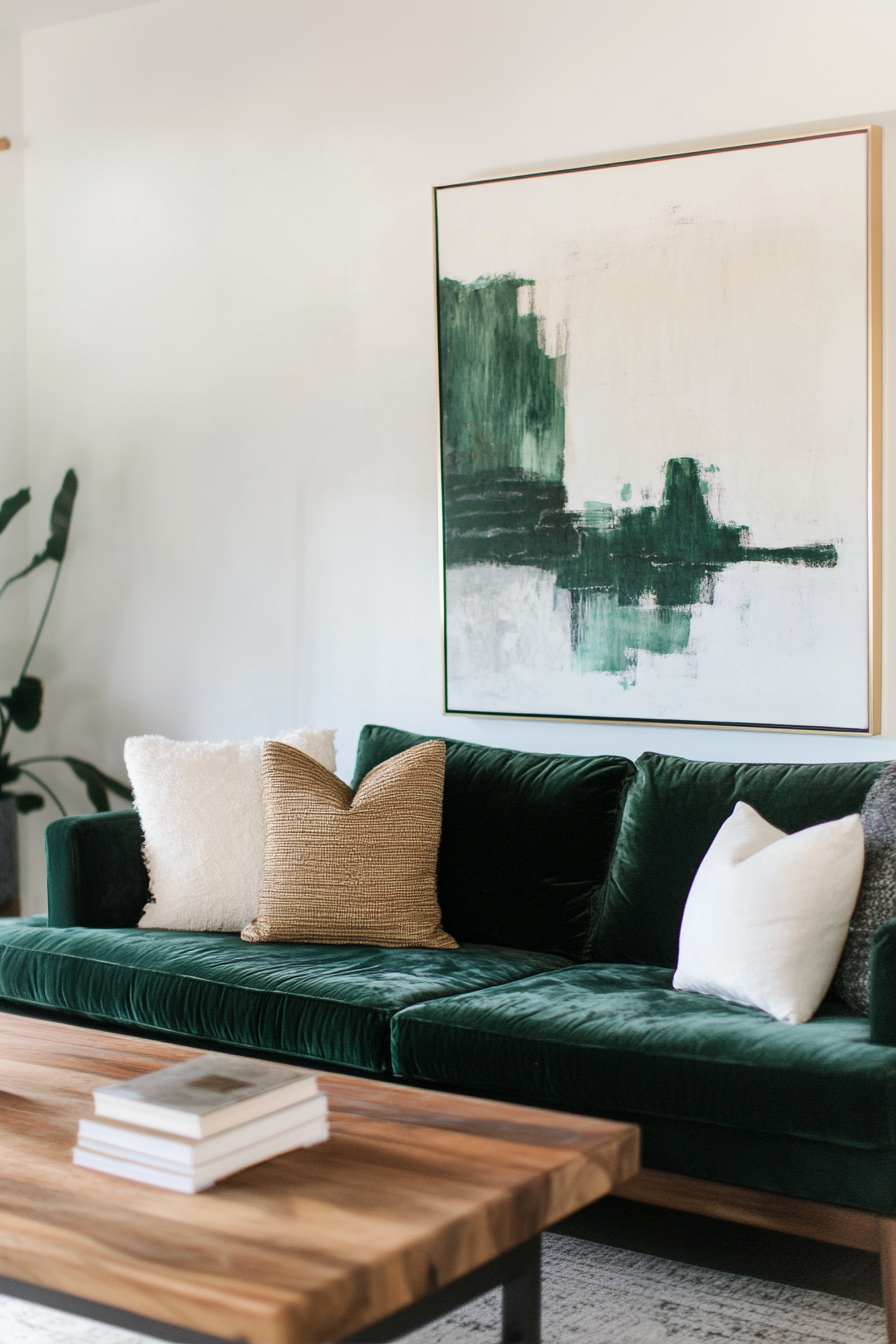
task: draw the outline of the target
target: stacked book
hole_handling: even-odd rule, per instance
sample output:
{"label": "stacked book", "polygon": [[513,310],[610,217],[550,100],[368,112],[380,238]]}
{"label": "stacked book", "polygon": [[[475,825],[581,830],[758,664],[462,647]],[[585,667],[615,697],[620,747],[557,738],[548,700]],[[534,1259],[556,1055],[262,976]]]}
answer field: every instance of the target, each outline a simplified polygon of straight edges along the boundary
{"label": "stacked book", "polygon": [[215,1053],[211,1053],[125,1082],[112,1083],[94,1090],[95,1118],[80,1120],[74,1163],[79,1166],[184,1193],[197,1193],[230,1174],[291,1150],[319,1143],[328,1138],[327,1097],[317,1089],[317,1075],[308,1069]]}

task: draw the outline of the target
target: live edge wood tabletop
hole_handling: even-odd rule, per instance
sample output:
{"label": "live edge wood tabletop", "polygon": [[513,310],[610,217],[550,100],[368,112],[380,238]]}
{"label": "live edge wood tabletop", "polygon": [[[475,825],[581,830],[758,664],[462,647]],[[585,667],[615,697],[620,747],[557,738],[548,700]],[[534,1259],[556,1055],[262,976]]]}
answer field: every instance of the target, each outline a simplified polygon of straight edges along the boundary
{"label": "live edge wood tabletop", "polygon": [[212,1335],[260,1344],[319,1344],[353,1334],[500,1256],[625,1181],[638,1171],[638,1132],[635,1126],[331,1074],[320,1075],[330,1104],[331,1139],[323,1145],[277,1157],[231,1177],[198,1196],[175,1194],[73,1167],[71,1154],[79,1118],[92,1114],[92,1088],[195,1056],[194,1049],[37,1019],[0,1013],[0,1275]]}

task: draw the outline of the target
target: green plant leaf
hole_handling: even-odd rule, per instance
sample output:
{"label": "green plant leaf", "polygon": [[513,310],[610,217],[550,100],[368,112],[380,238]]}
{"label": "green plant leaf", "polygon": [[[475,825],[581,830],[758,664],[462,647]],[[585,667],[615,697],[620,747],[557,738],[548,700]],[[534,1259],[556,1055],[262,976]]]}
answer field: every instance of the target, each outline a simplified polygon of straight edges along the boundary
{"label": "green plant leaf", "polygon": [[24,488],[0,503],[0,533],[2,533],[18,512],[30,502],[31,496],[30,489]]}
{"label": "green plant leaf", "polygon": [[21,773],[18,767],[10,763],[9,752],[0,756],[0,790],[5,785],[13,782],[20,778]]}
{"label": "green plant leaf", "polygon": [[43,685],[39,678],[24,675],[12,690],[9,696],[0,697],[0,701],[8,710],[11,720],[21,731],[28,732],[34,730],[40,722],[43,697]]}
{"label": "green plant leaf", "polygon": [[66,473],[60,490],[56,497],[51,511],[50,526],[50,535],[45,548],[45,556],[60,563],[65,555],[74,503],[78,487],[77,476],[71,467]]}
{"label": "green plant leaf", "polygon": [[111,810],[107,790],[111,791],[123,798],[132,801],[133,797],[131,788],[101,771],[91,764],[77,758],[67,756],[62,758],[70,767],[75,775],[85,784],[89,799],[97,812]]}
{"label": "green plant leaf", "polygon": [[32,793],[12,794],[16,801],[16,809],[18,813],[24,814],[41,809],[44,805],[44,799],[40,795]]}
{"label": "green plant leaf", "polygon": [[133,803],[133,794],[130,786],[107,774],[91,764],[77,758],[65,757],[63,759],[75,770],[75,764],[93,773],[102,783],[108,789],[120,797]]}
{"label": "green plant leaf", "polygon": [[52,506],[50,522],[50,535],[43,551],[34,555],[27,566],[9,578],[4,584],[0,592],[27,575],[47,561],[52,560],[60,564],[65,554],[69,533],[74,502],[78,487],[77,476],[70,468],[65,475],[62,486]]}

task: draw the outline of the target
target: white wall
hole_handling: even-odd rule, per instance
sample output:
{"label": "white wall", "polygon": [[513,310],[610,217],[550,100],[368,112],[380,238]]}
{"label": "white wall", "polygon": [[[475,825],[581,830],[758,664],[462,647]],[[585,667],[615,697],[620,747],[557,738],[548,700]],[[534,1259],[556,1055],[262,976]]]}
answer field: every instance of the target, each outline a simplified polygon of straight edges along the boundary
{"label": "white wall", "polygon": [[26,468],[24,374],[25,271],[21,67],[21,44],[18,36],[0,29],[0,136],[10,140],[12,147],[0,153],[0,498],[21,487],[20,473]]}
{"label": "white wall", "polygon": [[[0,136],[10,139],[13,148],[0,153],[0,501],[28,483],[27,469],[25,399],[25,271],[21,67],[21,45],[18,36],[0,29]],[[0,605],[0,693],[4,693],[18,676],[27,628],[29,593],[21,587],[10,589]],[[0,539],[0,584],[27,560],[28,531],[26,514],[19,514]]]}
{"label": "white wall", "polygon": [[[669,0],[459,0],[439,6],[414,0],[335,0],[324,6],[290,0],[158,0],[154,4],[31,33],[24,37],[30,474],[49,493],[70,463],[82,478],[72,550],[39,667],[49,678],[45,742],[120,771],[124,735],[150,731],[217,739],[269,732],[301,722],[338,727],[341,773],[349,773],[358,729],[367,720],[519,747],[589,753],[664,750],[698,757],[813,760],[896,756],[896,619],[886,621],[885,738],[870,739],[443,717],[437,528],[437,436],[430,190],[433,183],[758,131],[872,119],[885,125],[888,218],[896,195],[896,12],[889,0],[756,0],[751,6]],[[896,575],[894,439],[887,434],[887,607]],[[41,907],[37,822],[32,828],[28,905]]]}

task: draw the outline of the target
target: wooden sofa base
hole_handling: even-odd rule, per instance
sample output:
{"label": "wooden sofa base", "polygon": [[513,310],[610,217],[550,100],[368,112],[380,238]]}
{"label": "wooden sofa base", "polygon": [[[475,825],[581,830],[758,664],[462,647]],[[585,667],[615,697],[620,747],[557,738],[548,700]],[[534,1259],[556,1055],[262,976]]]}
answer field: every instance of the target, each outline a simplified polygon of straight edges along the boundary
{"label": "wooden sofa base", "polygon": [[889,1344],[896,1344],[896,1218],[737,1187],[644,1168],[638,1175],[614,1189],[613,1194],[631,1200],[732,1221],[876,1253],[880,1258]]}

